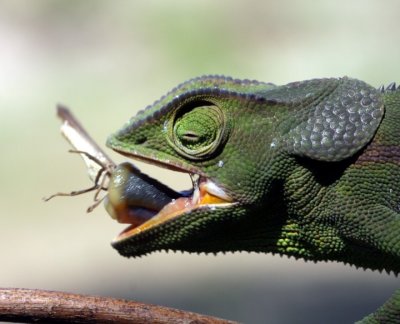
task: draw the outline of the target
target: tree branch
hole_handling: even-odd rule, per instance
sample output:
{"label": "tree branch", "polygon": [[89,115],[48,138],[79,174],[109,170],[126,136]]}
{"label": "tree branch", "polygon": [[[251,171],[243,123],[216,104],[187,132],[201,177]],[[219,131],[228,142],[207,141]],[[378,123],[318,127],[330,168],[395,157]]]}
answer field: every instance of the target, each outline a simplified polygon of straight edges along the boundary
{"label": "tree branch", "polygon": [[235,322],[161,306],[145,304],[126,300],[110,298],[74,294],[62,292],[16,288],[12,289],[0,288],[0,321],[29,323],[33,322],[38,323],[149,323],[160,323],[233,324]]}

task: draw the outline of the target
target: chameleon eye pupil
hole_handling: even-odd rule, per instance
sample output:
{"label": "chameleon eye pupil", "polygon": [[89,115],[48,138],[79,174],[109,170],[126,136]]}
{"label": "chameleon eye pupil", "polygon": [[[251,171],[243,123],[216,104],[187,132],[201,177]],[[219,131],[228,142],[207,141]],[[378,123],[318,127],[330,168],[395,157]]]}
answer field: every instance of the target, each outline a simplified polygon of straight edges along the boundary
{"label": "chameleon eye pupil", "polygon": [[182,139],[185,141],[190,142],[195,142],[199,140],[199,138],[198,134],[195,133],[190,131],[188,131],[182,135]]}

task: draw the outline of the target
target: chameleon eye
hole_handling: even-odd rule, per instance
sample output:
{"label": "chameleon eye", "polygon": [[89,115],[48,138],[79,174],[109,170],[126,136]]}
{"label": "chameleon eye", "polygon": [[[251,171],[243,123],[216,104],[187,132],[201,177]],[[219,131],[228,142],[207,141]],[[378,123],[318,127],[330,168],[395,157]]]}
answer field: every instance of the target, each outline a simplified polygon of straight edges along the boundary
{"label": "chameleon eye", "polygon": [[179,108],[172,116],[172,121],[169,136],[170,143],[177,152],[182,155],[191,159],[197,160],[209,158],[221,145],[226,137],[226,118],[220,108],[212,103],[201,101],[187,104]]}

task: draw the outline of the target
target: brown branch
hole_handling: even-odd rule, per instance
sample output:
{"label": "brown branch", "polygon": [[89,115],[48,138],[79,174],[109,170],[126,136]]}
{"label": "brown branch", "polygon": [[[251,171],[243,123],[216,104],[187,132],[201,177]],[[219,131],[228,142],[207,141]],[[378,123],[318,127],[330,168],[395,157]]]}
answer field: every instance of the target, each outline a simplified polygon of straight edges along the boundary
{"label": "brown branch", "polygon": [[154,305],[145,304],[126,300],[102,297],[89,296],[60,292],[16,288],[12,289],[0,288],[0,321],[29,323],[33,322],[38,323],[146,323],[185,323],[198,324],[202,323],[207,324],[233,324],[234,322],[217,318],[170,308]]}

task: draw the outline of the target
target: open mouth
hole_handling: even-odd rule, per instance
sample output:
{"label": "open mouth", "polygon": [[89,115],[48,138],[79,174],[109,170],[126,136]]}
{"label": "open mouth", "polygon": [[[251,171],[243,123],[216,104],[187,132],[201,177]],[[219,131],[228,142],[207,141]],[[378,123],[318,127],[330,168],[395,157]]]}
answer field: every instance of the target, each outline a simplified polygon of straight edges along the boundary
{"label": "open mouth", "polygon": [[95,203],[89,207],[88,212],[94,209],[102,199],[96,199],[101,189],[107,189],[108,193],[105,198],[105,207],[109,214],[120,223],[130,224],[114,239],[113,244],[143,232],[159,226],[165,223],[186,215],[199,208],[218,208],[235,204],[232,198],[214,182],[203,175],[198,175],[195,170],[185,169],[171,162],[162,162],[148,156],[129,152],[113,147],[115,151],[129,157],[169,169],[188,173],[192,176],[193,189],[181,192],[177,192],[153,178],[141,172],[133,165],[129,163],[123,163],[117,166],[96,143],[67,108],[59,105],[56,112],[62,121],[61,132],[74,148],[73,152],[80,154],[85,162],[90,178],[94,182],[94,186],[87,189],[65,193],[57,193],[46,198],[46,201],[56,196],[73,196],[95,190]]}
{"label": "open mouth", "polygon": [[106,209],[109,214],[120,223],[131,224],[126,228],[112,241],[115,243],[143,232],[179,217],[183,217],[187,214],[199,208],[217,208],[230,205],[234,203],[232,198],[221,188],[211,180],[203,176],[191,174],[193,188],[187,191],[177,192],[168,187],[157,180],[141,172],[131,164],[127,163],[118,165],[111,176],[110,182],[108,188],[108,195],[105,202]]}

